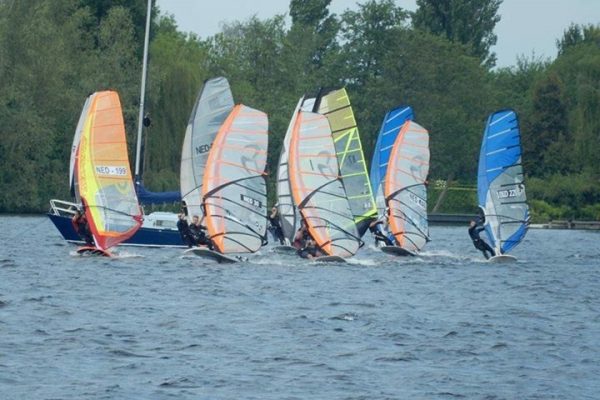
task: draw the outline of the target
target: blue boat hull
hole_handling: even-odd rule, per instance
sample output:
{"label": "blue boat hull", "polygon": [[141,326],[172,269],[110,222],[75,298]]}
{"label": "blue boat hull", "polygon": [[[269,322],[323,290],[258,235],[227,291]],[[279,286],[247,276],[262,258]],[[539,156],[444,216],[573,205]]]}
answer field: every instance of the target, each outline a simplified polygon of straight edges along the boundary
{"label": "blue boat hull", "polygon": [[[182,241],[179,232],[171,229],[144,228],[142,227],[130,238],[119,245],[158,247],[187,247]],[[62,216],[51,214],[47,214],[50,219],[66,241],[78,243],[83,243],[73,228],[70,217]]]}

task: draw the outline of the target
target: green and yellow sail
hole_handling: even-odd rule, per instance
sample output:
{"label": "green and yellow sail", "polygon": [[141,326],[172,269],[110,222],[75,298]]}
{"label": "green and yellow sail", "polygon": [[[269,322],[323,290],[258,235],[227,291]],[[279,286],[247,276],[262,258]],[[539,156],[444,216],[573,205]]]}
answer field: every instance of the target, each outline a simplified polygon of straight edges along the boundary
{"label": "green and yellow sail", "polygon": [[370,222],[377,216],[377,210],[373,195],[356,121],[346,89],[331,90],[325,93],[321,92],[316,100],[315,109],[318,113],[326,116],[330,124],[341,176],[359,234],[362,236],[366,231]]}

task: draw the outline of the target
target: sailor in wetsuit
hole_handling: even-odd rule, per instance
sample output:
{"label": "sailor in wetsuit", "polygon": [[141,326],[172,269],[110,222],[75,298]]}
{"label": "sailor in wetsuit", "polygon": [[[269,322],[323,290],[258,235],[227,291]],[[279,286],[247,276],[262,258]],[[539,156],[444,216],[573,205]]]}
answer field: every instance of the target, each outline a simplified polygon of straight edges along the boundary
{"label": "sailor in wetsuit", "polygon": [[473,220],[470,221],[470,226],[468,231],[469,235],[473,242],[473,244],[477,249],[481,251],[486,259],[489,259],[490,257],[487,253],[489,252],[492,257],[496,255],[494,250],[483,240],[479,236],[481,231],[485,230],[485,228],[482,224],[482,222],[479,218],[477,223]]}
{"label": "sailor in wetsuit", "polygon": [[293,246],[297,249],[297,254],[301,257],[310,259],[316,257],[320,255],[320,251],[316,243],[309,233],[308,229],[304,220],[301,220],[301,225],[294,238]]}
{"label": "sailor in wetsuit", "polygon": [[186,245],[190,248],[194,245],[194,240],[193,240],[191,231],[184,212],[181,212],[178,216],[177,227],[179,231],[182,241]]}
{"label": "sailor in wetsuit", "polygon": [[192,219],[192,223],[189,227],[191,234],[192,239],[194,244],[198,246],[202,245],[206,245],[211,250],[213,250],[213,244],[211,239],[207,236],[206,232],[207,228],[201,224],[201,220],[199,219],[198,215],[194,215]]}
{"label": "sailor in wetsuit", "polygon": [[271,210],[271,214],[269,216],[269,222],[270,224],[269,229],[275,240],[279,241],[281,245],[285,245],[285,240],[283,232],[280,223],[278,211],[277,206],[273,206]]}
{"label": "sailor in wetsuit", "polygon": [[390,211],[389,208],[386,208],[384,214],[377,219],[373,221],[369,224],[369,230],[374,237],[376,247],[379,247],[379,242],[383,242],[385,246],[393,246],[394,244],[393,240],[388,236],[390,236],[387,231],[387,223],[389,216]]}
{"label": "sailor in wetsuit", "polygon": [[95,246],[94,240],[92,235],[90,231],[89,224],[85,215],[85,212],[79,210],[76,210],[71,222],[75,231],[82,240],[89,246]]}

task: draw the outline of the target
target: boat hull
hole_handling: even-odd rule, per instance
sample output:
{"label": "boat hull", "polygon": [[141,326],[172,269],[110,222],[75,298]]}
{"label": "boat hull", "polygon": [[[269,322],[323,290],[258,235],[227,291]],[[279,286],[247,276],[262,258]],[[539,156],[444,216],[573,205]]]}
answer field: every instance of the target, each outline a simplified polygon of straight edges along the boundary
{"label": "boat hull", "polygon": [[[119,246],[134,246],[157,247],[187,247],[182,241],[178,230],[169,229],[147,228],[142,227],[129,239],[119,244]],[[76,233],[72,225],[70,217],[66,216],[50,214],[49,212],[48,216],[65,240],[69,242],[81,244],[83,242]]]}

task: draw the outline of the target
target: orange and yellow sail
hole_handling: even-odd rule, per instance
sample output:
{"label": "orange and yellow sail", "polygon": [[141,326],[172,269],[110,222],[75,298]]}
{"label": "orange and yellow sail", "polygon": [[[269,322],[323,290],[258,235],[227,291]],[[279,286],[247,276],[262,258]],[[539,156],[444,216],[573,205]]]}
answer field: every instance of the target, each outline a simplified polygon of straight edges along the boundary
{"label": "orange and yellow sail", "polygon": [[81,198],[94,240],[98,248],[105,250],[116,245],[132,236],[141,226],[142,215],[133,184],[127,149],[125,130],[120,100],[118,94],[113,91],[103,91],[92,94],[84,107],[84,122],[77,151],[75,174]]}

